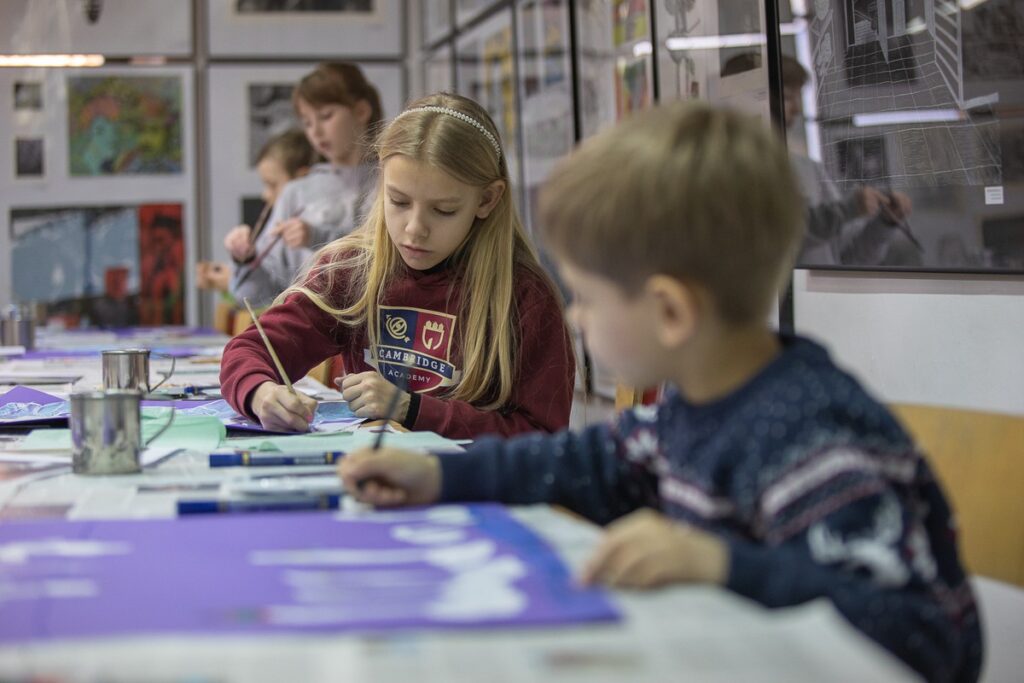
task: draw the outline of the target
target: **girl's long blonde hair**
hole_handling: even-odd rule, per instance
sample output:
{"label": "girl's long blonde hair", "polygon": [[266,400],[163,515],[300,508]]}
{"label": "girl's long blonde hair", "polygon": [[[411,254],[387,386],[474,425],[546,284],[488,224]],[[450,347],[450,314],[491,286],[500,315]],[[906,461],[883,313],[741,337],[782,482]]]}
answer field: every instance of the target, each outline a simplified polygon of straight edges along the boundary
{"label": "girl's long blonde hair", "polygon": [[[462,377],[446,397],[466,401],[487,409],[498,409],[508,404],[518,377],[519,319],[515,297],[515,270],[523,267],[545,284],[553,297],[558,296],[525,233],[512,200],[509,174],[504,154],[499,155],[487,137],[473,125],[450,114],[434,111],[407,111],[425,107],[442,107],[463,113],[486,127],[497,141],[501,139],[491,118],[477,102],[454,94],[440,93],[417,100],[380,133],[376,143],[381,170],[377,196],[364,224],[354,232],[321,248],[309,273],[279,297],[278,302],[292,292],[301,292],[347,327],[366,326],[371,350],[379,345],[380,304],[391,283],[405,267],[400,254],[388,235],[384,214],[383,165],[392,156],[403,155],[442,170],[463,183],[482,189],[499,180],[505,181],[505,190],[487,219],[476,219],[466,239],[448,259],[454,282],[461,281],[457,331],[462,352]],[[340,308],[325,300],[339,271],[346,273],[349,284]]]}

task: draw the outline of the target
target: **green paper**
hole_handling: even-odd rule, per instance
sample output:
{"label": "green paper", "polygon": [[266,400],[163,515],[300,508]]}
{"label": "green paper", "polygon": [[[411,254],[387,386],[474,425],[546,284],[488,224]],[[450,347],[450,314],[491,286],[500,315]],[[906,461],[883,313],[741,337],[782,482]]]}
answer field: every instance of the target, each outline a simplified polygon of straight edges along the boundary
{"label": "green paper", "polygon": [[[207,453],[217,448],[226,435],[226,429],[218,418],[210,416],[176,416],[173,423],[167,431],[148,445],[161,448],[175,447]],[[70,429],[35,429],[18,446],[19,450],[71,450]],[[163,427],[170,409],[166,408],[146,408],[143,412],[142,426],[143,438],[149,438]]]}
{"label": "green paper", "polygon": [[[289,454],[325,450],[351,451],[361,448],[371,448],[379,435],[375,432],[367,430],[358,430],[353,432],[300,434],[271,437],[232,438],[223,442],[224,447],[243,450]],[[434,452],[462,450],[459,443],[431,431],[385,433],[383,442],[384,446],[414,450],[428,450]]]}

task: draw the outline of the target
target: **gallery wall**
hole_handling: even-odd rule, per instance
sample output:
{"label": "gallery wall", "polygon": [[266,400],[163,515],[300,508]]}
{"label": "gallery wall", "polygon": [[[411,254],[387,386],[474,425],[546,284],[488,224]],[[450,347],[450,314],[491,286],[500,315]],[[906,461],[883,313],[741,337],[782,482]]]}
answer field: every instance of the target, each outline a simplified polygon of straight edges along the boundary
{"label": "gallery wall", "polygon": [[[826,0],[767,3],[756,0],[697,0],[693,2],[598,0],[434,0],[421,4],[421,72],[424,85],[448,86],[482,101],[501,127],[506,146],[516,146],[520,207],[528,225],[532,223],[532,201],[550,166],[573,143],[658,102],[695,98],[740,108],[781,126],[782,88],[771,84],[785,57],[795,58],[807,73],[800,115],[785,126],[790,148],[821,175],[824,199],[846,199],[856,188],[870,186],[889,195],[905,195],[912,210],[900,220],[862,218],[845,223],[824,250],[804,250],[794,278],[792,304],[781,308],[782,321],[823,341],[883,399],[1024,413],[1024,181],[1024,6],[1011,0],[956,3],[951,0]],[[610,395],[614,385],[596,369],[596,393]],[[777,11],[778,35],[769,29],[765,10]],[[768,47],[776,41],[783,60],[773,66]]]}
{"label": "gallery wall", "polygon": [[[739,108],[781,125],[780,55],[797,59],[809,76],[800,96],[802,115],[785,123],[791,151],[824,178],[819,191],[837,199],[865,185],[909,198],[913,211],[899,219],[850,221],[822,250],[803,252],[794,280],[792,308],[782,307],[781,321],[824,341],[884,399],[1024,413],[1024,278],[1024,7],[1013,0],[956,3],[951,0],[782,0],[777,5],[758,0],[451,0],[338,2],[345,12],[273,12],[285,0],[200,0],[172,4],[157,0],[106,0],[100,5],[135,27],[112,31],[105,17],[90,25],[79,2],[13,0],[0,5],[0,52],[88,51],[101,44],[113,61],[96,73],[181,80],[181,168],[145,169],[129,162],[87,175],[77,165],[66,70],[0,70],[0,179],[1,253],[10,254],[22,236],[49,226],[21,247],[26,254],[43,249],[42,234],[63,234],[90,254],[105,236],[156,224],[150,205],[180,207],[184,261],[222,256],[222,234],[243,218],[242,203],[260,193],[250,156],[257,141],[288,119],[287,85],[321,58],[350,58],[361,62],[382,89],[387,116],[396,113],[406,98],[449,88],[480,100],[496,121],[509,157],[516,199],[528,228],[534,228],[536,192],[552,167],[575,143],[658,102],[696,98]],[[20,269],[18,286],[44,287],[58,280],[62,292],[133,291],[140,268],[102,270],[107,262],[95,258],[86,270],[47,276]],[[213,298],[198,299],[192,286],[184,286],[185,319],[208,322]],[[12,301],[13,267],[0,271],[0,305]],[[614,385],[596,369],[593,389],[608,396]],[[166,56],[161,65],[130,63],[129,55]],[[330,5],[333,0],[298,0],[307,7]],[[177,214],[161,215],[161,237]],[[161,15],[160,30],[152,30],[153,13]]]}
{"label": "gallery wall", "polygon": [[401,0],[369,0],[362,2],[255,0],[107,0],[85,3],[75,0],[13,0],[0,4],[0,54],[21,55],[98,53],[106,59],[102,68],[0,68],[0,305],[33,302],[68,325],[187,324],[209,323],[216,296],[198,292],[192,281],[196,261],[226,257],[221,244],[226,231],[245,220],[244,205],[258,204],[261,187],[251,158],[263,139],[296,123],[289,101],[291,86],[321,60],[350,60],[361,64],[381,92],[385,116],[395,115],[406,98],[406,3]]}

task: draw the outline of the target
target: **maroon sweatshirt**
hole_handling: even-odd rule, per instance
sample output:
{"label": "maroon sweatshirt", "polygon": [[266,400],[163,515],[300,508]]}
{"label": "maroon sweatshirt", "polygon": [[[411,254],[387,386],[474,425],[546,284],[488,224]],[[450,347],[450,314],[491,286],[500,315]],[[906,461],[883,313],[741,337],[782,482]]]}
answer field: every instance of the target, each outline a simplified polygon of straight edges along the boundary
{"label": "maroon sweatshirt", "polygon": [[[523,267],[517,270],[514,300],[520,330],[517,377],[508,405],[499,410],[484,410],[470,403],[444,398],[460,380],[462,364],[458,311],[461,292],[459,280],[452,284],[453,269],[442,266],[423,272],[405,268],[389,289],[381,306],[379,345],[376,352],[380,367],[373,368],[366,329],[344,326],[299,292],[262,314],[260,320],[289,377],[300,378],[325,359],[341,354],[347,373],[375,370],[400,386],[406,382],[413,396],[404,425],[413,430],[430,430],[451,438],[474,438],[489,433],[507,435],[541,430],[553,432],[568,425],[576,369],[560,306],[547,283]],[[222,394],[235,410],[255,420],[251,407],[251,396],[263,381],[282,382],[254,325],[230,341],[224,351],[221,368]],[[349,281],[339,274],[328,302],[335,306],[344,300]]]}

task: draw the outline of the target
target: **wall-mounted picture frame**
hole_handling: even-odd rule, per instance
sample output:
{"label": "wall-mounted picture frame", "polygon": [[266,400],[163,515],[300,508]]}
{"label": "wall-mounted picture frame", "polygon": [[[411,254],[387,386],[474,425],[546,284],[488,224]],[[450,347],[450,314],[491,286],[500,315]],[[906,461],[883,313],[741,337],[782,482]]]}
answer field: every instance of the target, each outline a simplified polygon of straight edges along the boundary
{"label": "wall-mounted picture frame", "polygon": [[[98,197],[111,206],[178,205],[180,242],[175,242],[186,263],[194,262],[196,253],[195,136],[193,69],[190,65],[174,64],[162,66],[108,66],[92,69],[0,69],[0,110],[13,112],[15,83],[35,82],[41,85],[44,109],[32,111],[30,121],[18,116],[0,116],[0,138],[9,141],[0,147],[0,170],[0,187],[16,188],[16,192],[0,193],[0,220],[5,222],[0,231],[0,306],[14,302],[12,274],[11,210],[54,209],[59,197],[59,208],[94,206]],[[175,97],[179,120],[180,150],[174,173],[121,173],[73,174],[71,161],[75,153],[69,118],[75,107],[72,88],[84,78],[96,79],[101,83],[131,83],[138,79],[174,84],[180,95]],[[14,139],[41,139],[42,175],[19,175]],[[88,112],[93,126],[111,133],[117,131],[119,120],[130,115],[114,98],[104,100]],[[195,288],[186,286],[176,304],[188,324],[198,324]],[[154,244],[162,244],[165,230],[160,228],[153,232],[162,238]],[[23,171],[33,164],[23,156],[21,160]],[[185,269],[183,279],[191,278],[191,269]],[[135,131],[145,137],[153,131]]]}
{"label": "wall-mounted picture frame", "polygon": [[[246,221],[240,209],[243,198],[260,196],[261,184],[255,169],[251,164],[253,145],[269,133],[260,107],[253,113],[251,95],[253,86],[289,88],[316,67],[316,62],[298,63],[216,64],[210,66],[208,74],[209,93],[207,118],[210,150],[210,198],[205,237],[209,240],[207,253],[216,261],[225,261],[229,258],[223,247],[223,238],[231,228]],[[368,80],[380,90],[384,119],[395,116],[404,106],[406,87],[405,69],[401,64],[371,63],[360,65]],[[290,112],[290,100],[288,106],[279,108],[278,114],[285,118]]]}
{"label": "wall-mounted picture frame", "polygon": [[492,6],[497,4],[498,0],[454,0],[454,12],[456,25],[460,28],[464,27],[475,19]]}
{"label": "wall-mounted picture frame", "polygon": [[571,49],[570,0],[524,0],[517,5],[517,66],[521,119],[523,156],[524,224],[532,232],[534,228],[539,190],[554,165],[571,151],[576,139]]}
{"label": "wall-mounted picture frame", "polygon": [[580,135],[585,138],[615,123],[634,111],[652,106],[654,99],[653,53],[649,4],[643,0],[575,0],[577,77],[576,94],[580,115]]}
{"label": "wall-mounted picture frame", "polygon": [[45,164],[44,159],[44,139],[39,137],[24,138],[20,137],[15,139],[15,176],[19,178],[40,177],[44,175]]}
{"label": "wall-mounted picture frame", "polygon": [[443,91],[450,92],[454,90],[454,52],[450,44],[444,44],[426,54],[423,60],[422,91],[419,95],[426,95]]}
{"label": "wall-mounted picture frame", "polygon": [[456,42],[456,85],[458,92],[478,102],[488,111],[498,129],[506,157],[517,203],[522,210],[521,186],[521,166],[519,154],[520,129],[512,8],[506,8],[494,14],[460,35]]}
{"label": "wall-mounted picture frame", "polygon": [[110,57],[128,57],[142,55],[187,56],[192,55],[192,2],[157,0],[4,0],[0,5],[0,54],[100,54]]}
{"label": "wall-mounted picture frame", "polygon": [[107,327],[180,325],[185,323],[185,248],[181,203],[146,204],[80,205],[22,208],[11,208],[9,215],[14,300],[45,306],[47,313],[75,323]]}
{"label": "wall-mounted picture frame", "polygon": [[796,266],[814,269],[997,273],[1024,272],[1024,265],[1018,257],[1024,196],[1018,140],[1013,131],[1020,125],[1013,102],[1020,102],[1023,57],[1011,46],[1015,28],[1024,38],[1024,14],[1009,3],[996,3],[979,12],[938,3],[886,3],[864,0],[820,0],[806,23],[806,35],[794,37],[808,42],[800,64],[813,87],[799,101],[812,104],[814,126],[807,126],[807,149],[790,147],[808,205],[808,233]]}
{"label": "wall-mounted picture frame", "polygon": [[327,57],[332,59],[382,57],[401,58],[405,51],[403,44],[406,4],[398,0],[364,0],[359,2],[297,3],[282,4],[273,1],[249,0],[208,0],[206,6],[210,55],[216,57],[251,57],[265,59],[269,54],[284,57]]}
{"label": "wall-mounted picture frame", "polygon": [[180,174],[182,166],[182,102],[183,96],[181,78],[175,75],[108,75],[83,72],[67,74],[66,82],[69,174],[73,176],[144,174]]}
{"label": "wall-mounted picture frame", "polygon": [[419,5],[420,11],[421,39],[424,46],[431,46],[448,36],[452,32],[453,8],[453,0],[423,0]]}

